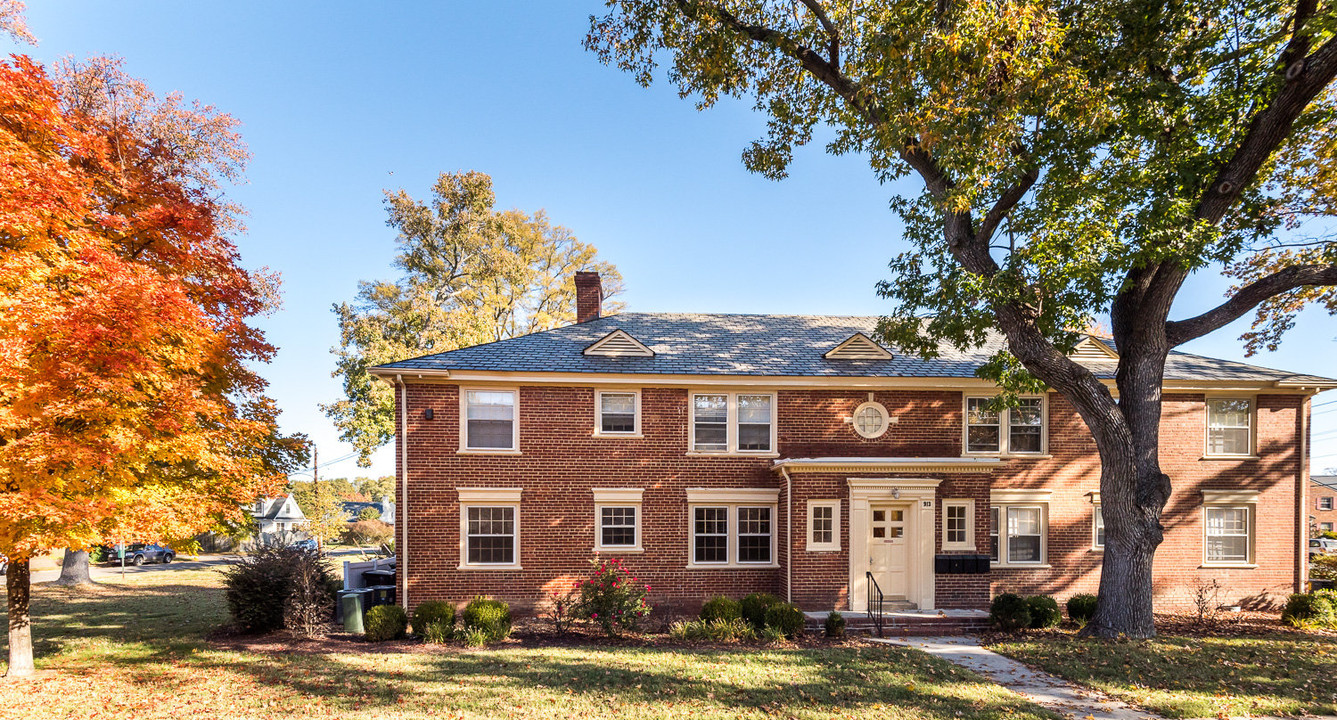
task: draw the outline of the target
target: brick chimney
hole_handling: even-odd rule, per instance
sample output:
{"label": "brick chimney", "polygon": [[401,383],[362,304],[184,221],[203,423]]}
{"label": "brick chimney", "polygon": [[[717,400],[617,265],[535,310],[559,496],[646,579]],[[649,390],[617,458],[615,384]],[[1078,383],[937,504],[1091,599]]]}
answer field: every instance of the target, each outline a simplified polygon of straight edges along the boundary
{"label": "brick chimney", "polygon": [[601,318],[603,294],[600,276],[598,272],[590,271],[575,272],[576,300],[576,307],[577,323],[582,323]]}

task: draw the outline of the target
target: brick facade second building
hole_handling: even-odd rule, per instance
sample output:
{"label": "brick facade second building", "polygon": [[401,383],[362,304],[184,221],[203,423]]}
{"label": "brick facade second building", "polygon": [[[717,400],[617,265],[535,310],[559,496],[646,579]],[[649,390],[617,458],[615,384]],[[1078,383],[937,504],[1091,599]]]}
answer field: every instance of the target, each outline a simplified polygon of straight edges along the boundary
{"label": "brick facade second building", "polygon": [[[1021,398],[1013,408],[996,408],[996,389],[973,374],[997,345],[926,361],[883,348],[870,339],[877,318],[721,315],[628,314],[599,317],[597,277],[584,276],[580,324],[532,335],[383,366],[373,371],[396,388],[399,596],[406,605],[489,595],[535,610],[588,575],[594,558],[616,557],[650,588],[654,605],[691,612],[712,595],[768,591],[810,610],[864,610],[872,586],[893,602],[922,609],[986,607],[994,594],[1009,591],[1063,596],[1097,590],[1103,545],[1098,458],[1085,424],[1057,392]],[[1333,381],[1173,353],[1167,367],[1160,462],[1174,483],[1155,567],[1156,595],[1163,608],[1189,604],[1198,586],[1216,583],[1223,603],[1266,606],[1303,584],[1309,507],[1306,438],[1310,398]],[[1088,337],[1073,354],[1101,377],[1111,377],[1118,351],[1107,341]]]}

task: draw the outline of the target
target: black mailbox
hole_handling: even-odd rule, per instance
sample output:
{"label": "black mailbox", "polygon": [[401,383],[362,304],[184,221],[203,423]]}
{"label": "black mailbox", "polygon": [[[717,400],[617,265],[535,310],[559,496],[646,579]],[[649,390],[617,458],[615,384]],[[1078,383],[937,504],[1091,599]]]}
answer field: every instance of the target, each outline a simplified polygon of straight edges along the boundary
{"label": "black mailbox", "polygon": [[949,572],[949,561],[951,556],[943,555],[937,555],[935,558],[935,574],[945,574]]}

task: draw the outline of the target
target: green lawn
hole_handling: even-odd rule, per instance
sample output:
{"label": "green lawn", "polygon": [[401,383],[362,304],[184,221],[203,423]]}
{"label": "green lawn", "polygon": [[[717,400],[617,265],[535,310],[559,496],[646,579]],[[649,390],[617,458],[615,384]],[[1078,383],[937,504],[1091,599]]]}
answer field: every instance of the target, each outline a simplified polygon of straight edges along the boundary
{"label": "green lawn", "polygon": [[1078,639],[1068,634],[1052,633],[1005,640],[991,646],[994,650],[1067,679],[1093,687],[1167,717],[1178,718],[1254,715],[1337,714],[1337,637],[1283,633],[1268,637],[1206,637],[1162,636],[1150,641],[1105,641]]}
{"label": "green lawn", "polygon": [[276,641],[268,653],[207,642],[205,634],[225,619],[216,572],[200,571],[140,575],[90,592],[39,587],[34,603],[41,678],[27,682],[0,682],[0,717],[243,718],[558,718],[878,718],[938,720],[979,719],[1053,720],[1056,716],[962,670],[912,649],[864,646],[695,648],[658,645],[617,647],[576,643],[560,647],[524,640],[485,650],[334,643],[292,647]]}

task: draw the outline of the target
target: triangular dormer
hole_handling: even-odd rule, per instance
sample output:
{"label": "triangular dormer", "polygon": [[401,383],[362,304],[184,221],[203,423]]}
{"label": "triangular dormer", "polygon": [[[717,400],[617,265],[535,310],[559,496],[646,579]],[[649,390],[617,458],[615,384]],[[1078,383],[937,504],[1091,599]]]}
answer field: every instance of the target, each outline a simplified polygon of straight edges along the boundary
{"label": "triangular dormer", "polygon": [[1068,357],[1078,362],[1103,361],[1117,361],[1119,357],[1118,353],[1105,342],[1091,335],[1087,335],[1074,346]]}
{"label": "triangular dormer", "polygon": [[888,360],[893,358],[893,354],[878,344],[862,332],[857,332],[822,356],[827,359],[844,360]]}
{"label": "triangular dormer", "polygon": [[583,352],[586,355],[594,355],[610,357],[652,357],[656,354],[649,348],[622,330],[617,329],[585,348]]}

